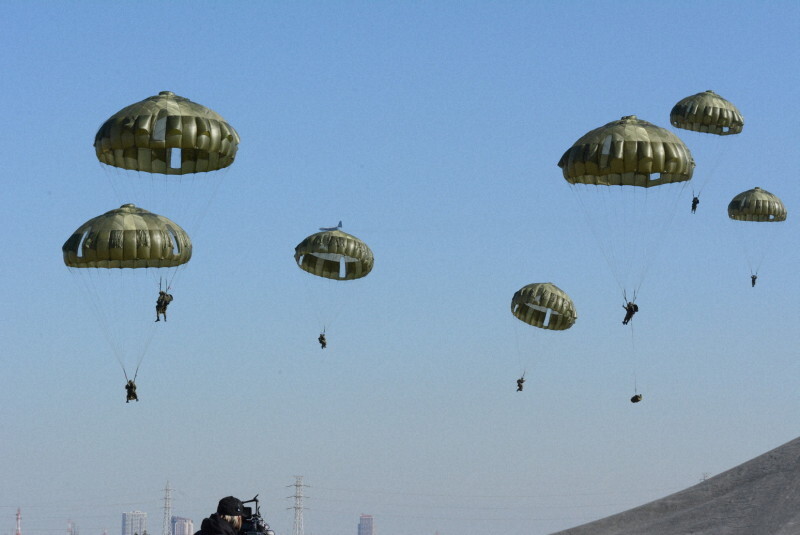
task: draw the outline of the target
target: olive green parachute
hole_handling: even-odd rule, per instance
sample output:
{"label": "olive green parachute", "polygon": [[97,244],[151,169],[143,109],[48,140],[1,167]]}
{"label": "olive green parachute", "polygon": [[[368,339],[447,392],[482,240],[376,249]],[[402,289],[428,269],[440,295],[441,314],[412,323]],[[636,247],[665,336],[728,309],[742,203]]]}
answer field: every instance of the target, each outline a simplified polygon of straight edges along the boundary
{"label": "olive green parachute", "polygon": [[[753,286],[768,252],[773,246],[776,239],[782,234],[783,226],[755,224],[767,222],[771,223],[786,221],[787,211],[783,203],[776,195],[757,187],[739,194],[732,199],[728,206],[728,213],[730,220],[736,221],[734,233],[741,242],[753,281]],[[737,223],[740,221],[746,222],[746,224]]]}
{"label": "olive green parachute", "polygon": [[730,219],[741,221],[764,222],[778,222],[785,221],[787,216],[787,211],[782,201],[775,195],[767,191],[757,187],[756,188],[743,192],[735,196],[728,205],[728,214]]}
{"label": "olive green parachute", "polygon": [[523,322],[539,328],[551,330],[567,330],[577,321],[577,313],[573,301],[563,290],[551,283],[533,283],[525,286],[515,293],[511,302],[511,310],[513,315]]}
{"label": "olive green parachute", "polygon": [[64,261],[67,266],[78,268],[161,268],[178,266],[188,262],[192,254],[192,246],[188,234],[179,226],[167,218],[137,207],[132,204],[125,204],[119,208],[107,212],[86,222],[75,231],[62,247]]}
{"label": "olive green parachute", "polygon": [[[158,94],[124,108],[105,121],[96,134],[94,145],[98,160],[111,166],[130,170],[171,175],[179,175],[219,170],[233,164],[240,139],[236,131],[218,113],[168,91],[163,91]],[[172,151],[180,151],[179,159]]]}
{"label": "olive green parachute", "polygon": [[576,141],[563,155],[558,163],[562,170],[564,178],[571,184],[585,184],[611,186],[620,185],[650,187],[668,183],[688,181],[693,175],[694,161],[688,148],[674,133],[631,115],[621,118],[589,132]]}
{"label": "olive green parachute", "polygon": [[740,133],[743,128],[744,120],[738,109],[730,102],[712,91],[708,90],[685,98],[679,101],[672,109],[670,115],[670,122],[675,127],[688,130],[719,135],[731,135]]}
{"label": "olive green parachute", "polygon": [[314,234],[304,239],[295,249],[294,257],[299,267],[307,272],[320,277],[338,280],[351,280],[365,277],[372,270],[374,263],[373,253],[367,245],[359,239],[338,229],[333,229]]}
{"label": "olive green parachute", "polygon": [[105,337],[127,380],[136,378],[141,363],[159,329],[154,319],[158,318],[157,290],[169,292],[177,276],[192,256],[192,244],[186,232],[170,219],[126,203],[119,208],[91,219],[76,229],[62,247],[64,263],[69,267],[73,278],[83,289],[82,293],[95,317],[99,335]]}

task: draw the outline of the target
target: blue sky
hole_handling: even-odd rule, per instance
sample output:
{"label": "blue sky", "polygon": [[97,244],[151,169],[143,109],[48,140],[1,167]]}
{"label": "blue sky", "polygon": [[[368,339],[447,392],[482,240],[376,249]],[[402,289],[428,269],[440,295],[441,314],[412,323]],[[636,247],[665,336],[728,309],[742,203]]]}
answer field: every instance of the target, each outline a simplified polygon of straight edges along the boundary
{"label": "blue sky", "polygon": [[[305,476],[307,534],[354,534],[360,513],[373,514],[378,532],[544,534],[605,516],[692,485],[798,436],[798,254],[794,208],[800,204],[796,175],[800,6],[793,2],[603,2],[170,2],[4,2],[0,42],[4,112],[1,228],[3,232],[0,405],[0,535],[13,534],[15,509],[22,507],[25,535],[60,533],[72,519],[83,535],[118,534],[122,511],[146,510],[151,533],[160,535],[164,486],[173,486],[173,513],[200,522],[223,496],[262,497],[265,516],[279,535],[291,533],[294,475]],[[122,204],[92,148],[95,131],[115,111],[166,89],[218,111],[242,136],[239,151],[192,235],[195,255],[179,278],[168,324],[160,324],[137,377],[141,403],[125,405],[121,370],[75,277],[61,261],[60,246],[82,222]],[[709,89],[735,103],[746,119],[743,133],[718,140],[676,130],[698,160],[694,182],[703,187],[698,214],[689,214],[691,191],[685,190],[640,292],[633,330],[622,327],[621,293],[556,162],[583,133],[629,114],[669,129],[669,111],[680,98]],[[366,279],[323,290],[293,263],[294,247],[307,235],[340,221],[375,253],[375,269]],[[756,288],[750,288],[748,265],[725,206],[733,196],[757,185],[780,196],[790,216],[775,233]],[[526,283],[550,281],[572,295],[580,318],[571,330],[555,334],[525,327],[508,311],[512,294]],[[317,302],[324,298],[339,306],[325,353],[319,350]],[[150,318],[157,287],[145,295],[141,314]],[[513,392],[521,368],[527,370],[525,392]],[[197,200],[192,189],[163,204]],[[645,402],[631,405],[634,377]],[[121,303],[141,296],[120,291]]]}

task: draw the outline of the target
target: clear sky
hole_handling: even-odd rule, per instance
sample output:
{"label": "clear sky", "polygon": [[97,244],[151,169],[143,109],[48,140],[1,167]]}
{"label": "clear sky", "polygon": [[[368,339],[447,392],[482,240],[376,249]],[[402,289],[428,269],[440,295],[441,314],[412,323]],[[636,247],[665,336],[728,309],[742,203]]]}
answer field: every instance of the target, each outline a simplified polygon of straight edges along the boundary
{"label": "clear sky", "polygon": [[[22,507],[24,535],[62,534],[71,519],[83,535],[119,534],[122,511],[146,510],[152,535],[161,535],[164,486],[173,486],[173,514],[201,521],[225,495],[261,497],[266,518],[279,535],[291,534],[294,475],[304,475],[307,535],[354,535],[360,514],[373,514],[380,535],[485,533],[536,535],[574,526],[673,493],[798,436],[798,259],[796,224],[800,64],[800,3],[787,1],[761,2],[55,2],[3,2],[0,22],[0,93],[3,98],[1,227],[3,232],[0,403],[0,535],[13,534],[15,509]],[[239,152],[192,232],[195,254],[175,285],[168,324],[159,323],[138,375],[140,403],[125,404],[122,371],[104,335],[131,328],[113,318],[106,334],[75,276],[62,262],[60,246],[81,223],[123,203],[91,146],[99,125],[120,109],[166,89],[218,111],[241,135]],[[669,129],[669,111],[680,98],[709,89],[735,103],[746,119],[742,134],[716,139],[674,129],[698,160],[695,177],[680,199],[637,299],[641,309],[630,327],[622,327],[621,292],[557,161],[583,133],[629,114]],[[294,248],[305,236],[341,221],[375,252],[375,270],[365,279],[322,289],[293,263]],[[756,185],[779,195],[790,218],[775,232],[755,288],[726,206],[733,196]],[[554,334],[521,324],[508,311],[513,293],[527,283],[550,281],[570,294],[580,315],[573,329]],[[119,289],[119,309],[138,307],[150,327],[157,287],[150,285],[143,296]],[[188,183],[185,191],[155,199],[167,208],[146,207],[181,222],[178,207],[197,194]],[[325,352],[317,346],[321,304],[338,307]],[[690,214],[691,188],[703,188],[697,214]],[[524,392],[514,392],[521,369],[527,378]],[[634,383],[645,400],[631,405]]]}

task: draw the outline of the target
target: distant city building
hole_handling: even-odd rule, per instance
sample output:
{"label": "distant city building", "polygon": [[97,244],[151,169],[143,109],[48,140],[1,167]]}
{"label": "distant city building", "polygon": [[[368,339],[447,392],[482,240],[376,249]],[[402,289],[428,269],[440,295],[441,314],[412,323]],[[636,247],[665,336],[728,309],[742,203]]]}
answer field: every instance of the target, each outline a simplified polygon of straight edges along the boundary
{"label": "distant city building", "polygon": [[371,515],[367,515],[361,514],[358,526],[358,535],[374,535],[373,518]]}
{"label": "distant city building", "polygon": [[191,519],[182,517],[172,516],[171,519],[172,535],[193,535],[194,533],[193,521]]}
{"label": "distant city building", "polygon": [[139,511],[122,513],[122,528],[121,535],[145,535],[147,532],[147,513]]}

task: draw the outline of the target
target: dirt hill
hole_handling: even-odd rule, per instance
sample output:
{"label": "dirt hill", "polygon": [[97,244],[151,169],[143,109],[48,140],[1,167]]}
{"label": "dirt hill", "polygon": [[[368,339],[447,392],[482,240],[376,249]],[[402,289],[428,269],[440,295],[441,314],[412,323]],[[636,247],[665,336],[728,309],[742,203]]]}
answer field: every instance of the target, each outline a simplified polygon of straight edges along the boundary
{"label": "dirt hill", "polygon": [[553,535],[800,535],[800,437],[773,450],[687,489],[624,512],[573,528],[557,532]]}

